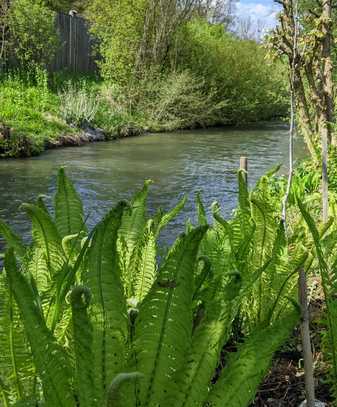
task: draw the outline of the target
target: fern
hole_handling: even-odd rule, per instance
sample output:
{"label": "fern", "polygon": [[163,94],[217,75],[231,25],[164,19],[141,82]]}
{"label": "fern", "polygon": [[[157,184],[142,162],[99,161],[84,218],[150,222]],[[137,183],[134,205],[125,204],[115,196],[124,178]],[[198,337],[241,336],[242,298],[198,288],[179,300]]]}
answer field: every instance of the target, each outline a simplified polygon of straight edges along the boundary
{"label": "fern", "polygon": [[171,405],[178,386],[174,379],[176,374],[182,367],[190,345],[192,326],[192,315],[191,310],[193,286],[193,273],[199,244],[208,227],[201,227],[194,230],[185,236],[180,237],[172,248],[159,272],[156,282],[141,306],[136,323],[135,338],[135,348],[136,370],[144,374],[144,378],[141,382],[139,387],[138,402],[140,406]]}
{"label": "fern", "polygon": [[322,279],[322,283],[327,310],[328,332],[327,331],[328,341],[331,357],[331,378],[335,399],[337,399],[337,327],[335,322],[337,318],[337,300],[335,299],[335,295],[337,287],[337,282],[336,271],[330,269],[325,259],[325,255],[322,248],[321,243],[320,234],[313,219],[301,201],[298,201],[299,208],[312,236],[319,267]]}
{"label": "fern", "polygon": [[266,374],[271,363],[273,355],[289,336],[292,330],[295,326],[299,318],[299,313],[295,310],[290,314],[288,314],[275,324],[266,328],[257,330],[251,335],[233,356],[229,358],[221,376],[210,392],[207,402],[209,407],[221,407],[225,406],[238,407],[247,407],[254,398],[258,387],[261,381]]}
{"label": "fern", "polygon": [[156,236],[158,237],[161,231],[182,211],[186,204],[187,198],[184,196],[177,204],[176,206],[167,213],[165,214],[161,214],[157,223],[158,225],[156,229]]}
{"label": "fern", "polygon": [[117,251],[117,237],[124,213],[127,206],[123,201],[96,226],[87,256],[88,269],[83,278],[85,285],[91,290],[92,298],[89,316],[93,326],[93,344],[94,362],[92,367],[95,385],[100,396],[99,405],[105,404],[108,387],[115,375],[120,372],[124,362],[125,343],[128,335],[128,323],[126,305],[122,284]]}
{"label": "fern", "polygon": [[21,314],[25,329],[25,332],[30,344],[36,368],[42,381],[43,391],[46,404],[51,407],[73,407],[74,401],[71,386],[71,376],[69,363],[64,353],[47,327],[42,314],[36,303],[35,294],[31,286],[23,274],[18,269],[12,248],[6,253],[5,262],[5,268],[8,278],[10,286]]}
{"label": "fern", "polygon": [[13,232],[10,227],[6,225],[3,221],[0,220],[0,235],[2,235],[6,242],[8,247],[12,247],[20,258],[24,258],[24,257],[26,253],[26,249],[20,237]]}
{"label": "fern", "polygon": [[77,234],[81,231],[85,230],[83,210],[82,202],[70,180],[66,177],[64,169],[62,167],[59,171],[57,181],[57,192],[55,196],[55,218],[58,231],[61,237]]}
{"label": "fern", "polygon": [[76,371],[75,376],[75,387],[78,400],[81,407],[94,407],[97,403],[98,398],[92,369],[94,361],[93,348],[93,329],[88,314],[87,309],[90,303],[91,293],[86,287],[78,286],[71,291],[71,296],[73,335],[75,357],[76,361],[75,366]]}
{"label": "fern", "polygon": [[142,301],[151,288],[156,276],[156,244],[155,233],[153,229],[153,222],[149,221],[146,228],[145,228],[143,237],[140,241],[140,245],[137,245],[136,250],[133,269],[134,279],[133,283],[134,287],[134,295],[138,302]]}
{"label": "fern", "polygon": [[13,295],[7,280],[5,273],[0,273],[0,344],[1,350],[0,361],[2,380],[2,387],[8,399],[15,400],[23,399],[33,393],[34,372],[31,353],[25,336],[23,327],[18,308],[14,300]]}
{"label": "fern", "polygon": [[66,260],[66,258],[62,246],[61,238],[54,223],[49,214],[37,206],[29,204],[24,204],[23,207],[32,221],[33,235],[33,239],[36,246],[37,247],[43,250],[44,255],[48,270],[51,276],[61,270]]}

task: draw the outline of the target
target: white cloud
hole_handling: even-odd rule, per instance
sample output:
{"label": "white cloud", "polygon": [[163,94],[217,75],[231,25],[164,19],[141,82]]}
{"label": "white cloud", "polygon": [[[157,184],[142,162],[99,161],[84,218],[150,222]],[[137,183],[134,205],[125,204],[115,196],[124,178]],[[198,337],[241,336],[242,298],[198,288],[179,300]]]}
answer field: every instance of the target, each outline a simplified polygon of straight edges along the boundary
{"label": "white cloud", "polygon": [[265,29],[268,30],[276,26],[277,21],[276,17],[279,10],[279,7],[275,4],[271,3],[266,5],[259,2],[248,2],[250,3],[239,1],[236,5],[236,16],[243,19],[250,18],[254,22],[258,22],[262,23]]}

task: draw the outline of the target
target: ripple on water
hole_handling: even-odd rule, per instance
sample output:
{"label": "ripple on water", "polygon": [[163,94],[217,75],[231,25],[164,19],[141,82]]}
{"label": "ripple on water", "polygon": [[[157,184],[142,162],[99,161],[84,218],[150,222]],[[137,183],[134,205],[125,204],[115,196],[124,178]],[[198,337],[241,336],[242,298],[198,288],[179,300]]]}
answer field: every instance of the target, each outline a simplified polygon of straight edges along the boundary
{"label": "ripple on water", "polygon": [[[52,198],[55,188],[55,178],[58,166],[65,165],[83,199],[86,210],[90,215],[88,221],[91,227],[120,199],[129,199],[133,191],[141,187],[145,178],[154,180],[149,198],[149,209],[152,214],[160,207],[166,210],[174,206],[185,193],[190,198],[183,213],[166,229],[162,237],[162,243],[171,243],[183,229],[186,219],[195,220],[193,199],[197,191],[202,191],[207,209],[215,199],[220,202],[225,216],[229,216],[236,205],[236,172],[240,155],[247,155],[249,159],[249,181],[252,186],[260,176],[274,165],[287,162],[288,146],[287,129],[283,126],[268,126],[264,128],[243,130],[237,129],[214,129],[151,135],[112,142],[91,144],[80,148],[68,148],[49,151],[39,157],[21,160],[0,160],[0,217],[8,221],[14,228],[28,239],[30,226],[20,208],[21,202],[33,202],[39,194],[48,195],[48,205],[52,204]],[[296,149],[296,156],[304,155],[303,145],[298,143]]]}

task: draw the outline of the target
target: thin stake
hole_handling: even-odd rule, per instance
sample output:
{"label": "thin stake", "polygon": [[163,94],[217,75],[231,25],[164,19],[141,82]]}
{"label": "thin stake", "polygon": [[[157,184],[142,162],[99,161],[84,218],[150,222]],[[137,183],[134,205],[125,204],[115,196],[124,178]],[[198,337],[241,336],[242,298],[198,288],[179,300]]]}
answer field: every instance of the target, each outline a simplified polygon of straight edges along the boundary
{"label": "thin stake", "polygon": [[290,79],[290,118],[289,141],[289,169],[287,185],[286,192],[283,200],[282,207],[282,221],[286,230],[286,225],[287,205],[291,189],[293,175],[294,147],[295,125],[296,104],[294,87],[295,81],[296,62],[298,55],[298,9],[297,1],[293,0],[293,22],[294,26],[293,49],[292,62],[291,66]]}
{"label": "thin stake", "polygon": [[306,273],[302,267],[299,271],[299,300],[301,308],[301,335],[303,351],[303,355],[305,376],[305,387],[307,407],[315,407],[315,390],[313,370],[313,358],[311,346],[310,332],[310,328],[309,324],[310,322],[308,305],[307,294],[307,290]]}
{"label": "thin stake", "polygon": [[240,170],[244,171],[243,172],[244,179],[246,184],[248,183],[248,160],[246,156],[241,156],[240,159]]}

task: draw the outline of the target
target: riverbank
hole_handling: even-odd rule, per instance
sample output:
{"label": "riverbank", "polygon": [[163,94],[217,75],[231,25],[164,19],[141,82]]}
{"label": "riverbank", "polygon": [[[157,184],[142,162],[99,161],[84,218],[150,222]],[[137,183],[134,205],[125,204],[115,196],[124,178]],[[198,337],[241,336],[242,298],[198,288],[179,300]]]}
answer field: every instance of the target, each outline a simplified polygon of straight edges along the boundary
{"label": "riverbank", "polygon": [[168,132],[183,129],[203,128],[217,126],[241,125],[245,123],[270,120],[286,114],[287,108],[283,100],[277,100],[271,96],[253,104],[248,100],[242,99],[235,101],[228,95],[216,96],[212,93],[207,93],[197,80],[187,72],[173,73],[167,77],[121,87],[95,78],[77,78],[60,75],[51,75],[42,70],[38,70],[32,74],[8,74],[0,78],[0,157],[26,157],[38,155],[47,149],[66,146],[75,146],[94,141],[109,140],[152,132]]}

